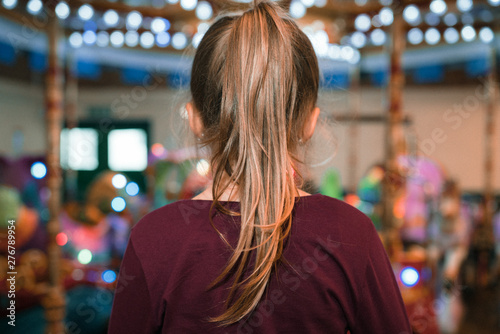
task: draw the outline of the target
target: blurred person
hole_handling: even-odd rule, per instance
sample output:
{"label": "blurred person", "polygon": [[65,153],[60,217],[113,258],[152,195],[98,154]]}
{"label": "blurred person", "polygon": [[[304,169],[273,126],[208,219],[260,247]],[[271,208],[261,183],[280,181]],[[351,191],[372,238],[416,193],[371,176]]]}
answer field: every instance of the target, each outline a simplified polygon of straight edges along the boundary
{"label": "blurred person", "polygon": [[375,229],[368,217],[348,204],[320,194],[311,195],[300,189],[299,150],[312,136],[320,110],[316,106],[319,82],[318,62],[310,40],[276,2],[256,1],[252,8],[242,13],[220,17],[207,31],[197,49],[192,68],[190,85],[192,101],[186,105],[191,129],[202,145],[209,147],[213,183],[193,199],[179,201],[162,207],[145,216],[132,230],[119,275],[108,333],[410,333],[411,329],[391,265]]}
{"label": "blurred person", "polygon": [[459,274],[463,263],[468,254],[469,242],[469,227],[462,214],[461,205],[461,193],[457,182],[453,180],[447,180],[443,187],[439,207],[440,224],[439,225],[438,235],[435,239],[430,248],[429,254],[433,260],[437,265],[438,272],[436,281],[437,285],[437,289],[436,293],[443,306],[438,315],[440,327],[442,333],[456,333],[463,314],[463,306],[460,298],[458,298],[461,292],[458,283]]}

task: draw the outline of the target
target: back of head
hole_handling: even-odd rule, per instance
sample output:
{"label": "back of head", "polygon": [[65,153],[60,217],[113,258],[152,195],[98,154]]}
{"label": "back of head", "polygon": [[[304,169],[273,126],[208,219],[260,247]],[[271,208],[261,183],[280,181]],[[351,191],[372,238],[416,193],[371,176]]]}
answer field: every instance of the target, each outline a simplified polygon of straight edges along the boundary
{"label": "back of head", "polygon": [[[210,148],[214,180],[213,189],[214,206],[226,212],[218,200],[229,186],[236,186],[241,204],[241,233],[232,257],[221,275],[213,282],[212,287],[233,272],[234,283],[226,302],[226,312],[212,321],[225,325],[241,320],[255,308],[266,288],[274,265],[281,259],[285,239],[290,231],[292,211],[297,192],[296,166],[298,162],[296,151],[301,140],[305,122],[316,104],[319,81],[319,72],[317,59],[309,39],[279,5],[273,2],[256,1],[253,8],[238,16],[224,16],[218,19],[205,34],[198,47],[192,67],[191,84],[192,103],[202,120],[204,130],[203,143]],[[256,261],[248,277],[242,277],[251,251],[256,251]]]}

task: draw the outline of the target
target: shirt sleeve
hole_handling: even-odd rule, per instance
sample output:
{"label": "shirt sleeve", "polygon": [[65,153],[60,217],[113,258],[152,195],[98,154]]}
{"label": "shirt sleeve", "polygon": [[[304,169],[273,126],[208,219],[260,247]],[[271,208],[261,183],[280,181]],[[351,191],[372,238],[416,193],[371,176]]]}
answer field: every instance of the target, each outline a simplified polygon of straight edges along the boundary
{"label": "shirt sleeve", "polygon": [[384,248],[374,228],[369,241],[369,245],[367,255],[367,263],[365,269],[365,273],[363,277],[364,284],[358,296],[355,319],[350,330],[351,334],[366,333],[377,333],[408,334],[412,333],[407,314],[392,267]]}
{"label": "shirt sleeve", "polygon": [[121,264],[108,328],[108,334],[129,333],[133,334],[140,333],[155,333],[156,331],[154,324],[154,312],[152,312],[151,299],[142,265],[135,251],[132,239],[130,239]]}

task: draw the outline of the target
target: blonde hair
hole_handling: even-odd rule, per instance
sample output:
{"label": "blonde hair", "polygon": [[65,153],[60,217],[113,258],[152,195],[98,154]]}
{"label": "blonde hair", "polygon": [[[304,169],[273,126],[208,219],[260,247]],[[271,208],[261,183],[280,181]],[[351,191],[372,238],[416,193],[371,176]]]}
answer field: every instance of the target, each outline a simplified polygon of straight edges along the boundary
{"label": "blonde hair", "polygon": [[[213,207],[228,215],[241,215],[241,230],[237,245],[226,267],[208,288],[212,288],[228,277],[233,277],[233,282],[225,304],[226,309],[224,313],[210,320],[222,326],[234,323],[244,318],[256,307],[265,290],[274,267],[282,258],[285,239],[290,232],[293,209],[297,192],[296,165],[299,161],[296,153],[307,118],[313,110],[317,100],[319,81],[318,61],[308,38],[277,3],[256,1],[251,9],[241,14],[221,17],[209,28],[199,45],[193,62],[190,86],[193,104],[202,119],[204,129],[203,144],[210,148],[213,173]],[[240,213],[232,212],[223,206],[219,199],[230,184],[236,185],[240,202]],[[255,264],[247,277],[243,277],[250,255],[256,251]],[[223,235],[217,231],[222,239],[229,245]]]}

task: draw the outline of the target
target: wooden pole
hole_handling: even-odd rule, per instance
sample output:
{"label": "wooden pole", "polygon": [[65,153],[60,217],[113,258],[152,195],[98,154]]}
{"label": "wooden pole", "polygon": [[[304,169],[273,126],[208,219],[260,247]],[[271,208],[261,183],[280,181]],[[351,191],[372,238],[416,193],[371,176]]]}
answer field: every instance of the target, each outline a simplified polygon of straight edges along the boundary
{"label": "wooden pole", "polygon": [[[74,57],[74,50],[71,49],[66,52],[65,73],[65,118],[66,128],[70,130],[78,126],[78,111],[77,107],[78,95],[78,80],[74,72],[74,66],[75,62]],[[75,200],[77,196],[77,171],[70,168],[69,163],[71,156],[71,147],[68,146],[64,148],[66,155],[68,159],[68,165],[65,174],[65,185],[66,199],[71,200]]]}
{"label": "wooden pole", "polygon": [[47,323],[46,334],[59,334],[65,332],[64,320],[65,312],[65,298],[61,282],[60,267],[61,250],[56,241],[56,236],[60,231],[59,215],[60,203],[61,175],[59,153],[62,112],[62,99],[63,93],[61,79],[61,70],[59,64],[58,53],[59,23],[53,8],[48,8],[49,26],[47,31],[49,52],[48,58],[49,62],[46,78],[46,117],[47,149],[46,158],[48,173],[48,188],[50,192],[48,203],[50,218],[47,224],[48,239],[47,254],[48,252],[49,285],[46,293],[42,300],[42,304],[45,310],[45,315]]}
{"label": "wooden pole", "polygon": [[490,45],[490,67],[487,84],[488,94],[488,102],[486,110],[485,127],[485,150],[484,173],[485,221],[485,231],[487,235],[492,236],[492,225],[494,210],[494,157],[495,153],[494,142],[495,123],[497,95],[497,83],[496,54],[496,49],[495,45]]}
{"label": "wooden pole", "polygon": [[359,114],[361,106],[360,85],[360,69],[359,63],[351,67],[349,72],[351,85],[350,84],[349,104],[350,102],[351,122],[349,128],[349,138],[348,143],[349,147],[347,184],[349,193],[356,193],[357,184],[358,160],[359,126]]}
{"label": "wooden pole", "polygon": [[398,156],[405,153],[405,146],[402,123],[403,119],[402,100],[404,81],[404,73],[402,67],[402,57],[405,45],[404,21],[402,15],[402,8],[399,8],[400,4],[396,4],[393,8],[394,16],[394,21],[391,28],[390,63],[390,76],[388,90],[388,114],[385,138],[385,166],[386,172],[382,187],[382,194],[383,218],[382,225],[384,230],[391,230],[395,225],[395,221],[393,210],[397,191],[401,188],[403,180],[399,172],[397,161]]}

